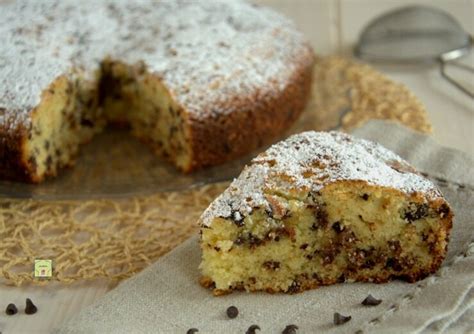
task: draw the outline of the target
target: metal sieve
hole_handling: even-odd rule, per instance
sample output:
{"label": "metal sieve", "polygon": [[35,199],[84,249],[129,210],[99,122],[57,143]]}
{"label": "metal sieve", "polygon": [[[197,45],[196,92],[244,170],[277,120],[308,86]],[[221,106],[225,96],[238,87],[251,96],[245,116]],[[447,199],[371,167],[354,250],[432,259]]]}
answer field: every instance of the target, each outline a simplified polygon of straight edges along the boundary
{"label": "metal sieve", "polygon": [[449,14],[437,8],[422,6],[408,6],[387,13],[373,20],[365,27],[360,36],[355,52],[357,57],[370,61],[390,63],[425,63],[436,62],[440,64],[441,75],[452,84],[474,99],[474,93],[460,83],[446,72],[446,65],[449,64],[474,73],[474,68],[452,61],[469,53],[473,44],[473,38],[462,27],[456,19]]}

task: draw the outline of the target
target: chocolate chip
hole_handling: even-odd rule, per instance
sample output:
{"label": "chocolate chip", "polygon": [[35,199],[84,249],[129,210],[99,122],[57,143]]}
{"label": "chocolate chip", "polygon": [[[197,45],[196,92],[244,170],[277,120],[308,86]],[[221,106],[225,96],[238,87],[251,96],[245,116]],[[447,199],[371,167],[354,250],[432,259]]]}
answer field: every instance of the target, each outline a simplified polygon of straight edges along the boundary
{"label": "chocolate chip", "polygon": [[364,194],[360,197],[364,200],[367,201],[369,197],[369,195],[368,194]]}
{"label": "chocolate chip", "polygon": [[328,223],[328,215],[325,209],[324,210],[325,205],[324,204],[322,205],[317,204],[313,205],[309,205],[308,208],[314,212],[314,215],[316,219],[316,222],[312,225],[312,229],[315,230],[326,227]]}
{"label": "chocolate chip", "polygon": [[252,234],[250,234],[248,238],[248,242],[250,246],[251,247],[253,248],[261,245],[262,243],[263,245],[263,241],[259,238]]}
{"label": "chocolate chip", "polygon": [[388,268],[392,268],[396,271],[401,271],[403,269],[400,263],[397,259],[391,258],[389,258],[386,263],[386,267]]}
{"label": "chocolate chip", "polygon": [[379,299],[374,298],[370,293],[362,302],[361,304],[365,306],[375,306],[379,305],[382,301],[383,300]]}
{"label": "chocolate chip", "polygon": [[196,328],[191,328],[185,333],[190,334],[194,334],[200,331]]}
{"label": "chocolate chip", "polygon": [[94,125],[94,124],[91,120],[85,119],[81,119],[80,124],[85,127],[93,127]]}
{"label": "chocolate chip", "polygon": [[259,330],[260,332],[261,328],[257,325],[251,325],[246,332],[246,334],[256,334],[256,330]]}
{"label": "chocolate chip", "polygon": [[388,246],[391,251],[396,255],[400,255],[402,251],[402,248],[399,240],[389,240],[387,243]]}
{"label": "chocolate chip", "polygon": [[46,161],[46,165],[48,169],[50,169],[52,165],[53,161],[51,156],[49,155],[48,154]]}
{"label": "chocolate chip", "polygon": [[226,312],[227,316],[231,319],[233,319],[237,317],[239,313],[238,308],[234,306],[231,306],[227,308]]}
{"label": "chocolate chip", "polygon": [[37,312],[37,308],[33,303],[31,300],[32,299],[27,298],[26,301],[25,313],[29,315],[34,314]]}
{"label": "chocolate chip", "polygon": [[321,207],[319,207],[319,209],[316,215],[316,217],[321,227],[326,227],[328,223],[328,215],[326,211]]}
{"label": "chocolate chip", "polygon": [[438,214],[439,214],[441,218],[443,218],[449,214],[450,213],[450,209],[448,205],[446,204],[442,204],[438,210]]}
{"label": "chocolate chip", "polygon": [[334,314],[333,321],[335,325],[341,325],[350,321],[352,317],[350,316],[346,316],[339,314],[341,313],[335,312]]}
{"label": "chocolate chip", "polygon": [[5,312],[7,315],[13,315],[17,313],[18,311],[18,310],[15,304],[11,303],[9,304],[8,305],[6,309]]}
{"label": "chocolate chip", "polygon": [[339,223],[341,222],[336,222],[332,225],[332,229],[337,233],[341,233],[344,230],[344,226]]}
{"label": "chocolate chip", "polygon": [[239,237],[236,239],[235,238],[234,244],[238,245],[242,245],[244,242],[243,238]]}
{"label": "chocolate chip", "polygon": [[362,264],[362,268],[368,269],[372,269],[376,264],[374,260],[370,259],[367,259],[363,265]]}
{"label": "chocolate chip", "polygon": [[296,334],[298,329],[298,326],[297,326],[293,324],[286,326],[282,333],[283,334]]}
{"label": "chocolate chip", "polygon": [[297,281],[293,281],[289,287],[288,288],[287,292],[291,294],[297,293],[301,291],[300,289],[301,289],[300,283]]}
{"label": "chocolate chip", "polygon": [[411,223],[412,222],[416,220],[418,220],[427,216],[428,215],[429,207],[427,204],[423,203],[424,204],[411,203],[409,208],[407,210],[404,215],[404,219]]}
{"label": "chocolate chip", "polygon": [[305,243],[301,245],[300,248],[301,250],[305,250],[308,246],[308,245],[309,244]]}
{"label": "chocolate chip", "polygon": [[320,227],[318,223],[313,223],[311,227],[312,230],[315,231],[319,229]]}
{"label": "chocolate chip", "polygon": [[271,270],[276,270],[280,268],[280,262],[276,261],[267,261],[263,263],[263,265],[266,269]]}

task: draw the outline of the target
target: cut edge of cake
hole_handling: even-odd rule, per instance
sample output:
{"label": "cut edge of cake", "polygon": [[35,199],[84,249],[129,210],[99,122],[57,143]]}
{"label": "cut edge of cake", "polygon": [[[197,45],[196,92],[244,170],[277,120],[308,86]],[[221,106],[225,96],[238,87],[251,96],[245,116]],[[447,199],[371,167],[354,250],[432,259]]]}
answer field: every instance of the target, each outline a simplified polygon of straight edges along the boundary
{"label": "cut edge of cake", "polygon": [[[87,80],[82,72],[76,70],[66,75],[62,75],[43,91],[40,104],[31,111],[31,128],[18,131],[17,147],[3,147],[5,160],[16,161],[24,174],[18,174],[18,168],[12,171],[15,179],[37,183],[43,181],[46,177],[55,176],[61,168],[73,165],[81,145],[91,140],[95,134],[100,133],[109,124],[129,127],[133,135],[150,146],[152,150],[173,163],[183,172],[189,172],[192,168],[190,150],[188,146],[189,128],[185,127],[187,116],[176,102],[158,77],[148,72],[142,63],[132,66],[110,59],[105,59],[95,76],[95,80]],[[8,173],[8,168],[3,168],[3,174]],[[16,153],[18,158],[11,158]]]}

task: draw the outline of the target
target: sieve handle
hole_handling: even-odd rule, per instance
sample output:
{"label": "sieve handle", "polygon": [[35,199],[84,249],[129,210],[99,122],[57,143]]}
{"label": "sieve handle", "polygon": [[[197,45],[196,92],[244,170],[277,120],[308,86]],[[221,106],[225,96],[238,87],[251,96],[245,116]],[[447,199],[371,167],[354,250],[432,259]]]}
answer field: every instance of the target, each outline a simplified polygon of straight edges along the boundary
{"label": "sieve handle", "polygon": [[448,75],[446,71],[446,67],[448,64],[465,70],[470,72],[474,72],[474,68],[470,66],[452,61],[450,60],[455,59],[464,54],[468,53],[470,48],[474,45],[474,36],[470,36],[470,45],[466,46],[466,48],[459,50],[454,50],[443,55],[439,59],[440,67],[440,71],[443,78],[444,78],[453,85],[463,92],[469,96],[474,99],[474,92],[469,90],[455,79],[449,75]]}

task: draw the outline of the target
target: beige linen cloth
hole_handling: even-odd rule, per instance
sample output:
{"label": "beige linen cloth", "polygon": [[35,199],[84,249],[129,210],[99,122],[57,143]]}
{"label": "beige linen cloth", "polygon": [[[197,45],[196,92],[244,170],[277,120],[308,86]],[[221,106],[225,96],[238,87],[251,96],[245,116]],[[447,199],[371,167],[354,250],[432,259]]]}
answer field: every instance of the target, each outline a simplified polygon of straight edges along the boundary
{"label": "beige linen cloth", "polygon": [[[428,137],[391,123],[380,121],[372,121],[353,133],[357,136],[377,141],[398,153],[430,178],[436,182],[452,206],[456,215],[447,257],[441,269],[435,274],[419,282],[411,284],[399,281],[384,284],[348,283],[325,287],[295,295],[256,293],[235,293],[217,298],[198,284],[200,255],[197,236],[192,238],[139,274],[124,282],[97,302],[66,322],[56,332],[63,333],[185,333],[191,327],[199,328],[199,333],[244,333],[251,324],[259,324],[262,333],[281,333],[288,324],[296,324],[299,328],[298,333],[319,333],[323,332],[352,333],[419,333],[444,332],[453,333],[474,332],[474,226],[472,216],[474,205],[474,159],[466,154],[441,147]],[[359,304],[369,293],[383,301],[379,306],[366,307]],[[352,321],[336,327],[333,323],[333,312],[352,316]],[[227,319],[225,312],[229,305],[237,306],[241,314],[235,319]]]}

